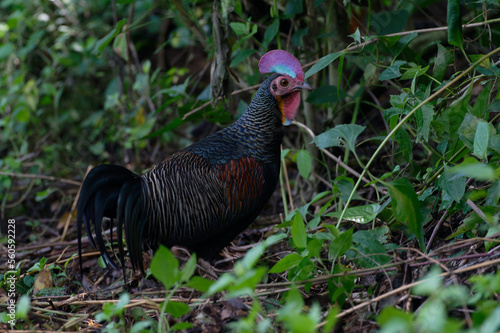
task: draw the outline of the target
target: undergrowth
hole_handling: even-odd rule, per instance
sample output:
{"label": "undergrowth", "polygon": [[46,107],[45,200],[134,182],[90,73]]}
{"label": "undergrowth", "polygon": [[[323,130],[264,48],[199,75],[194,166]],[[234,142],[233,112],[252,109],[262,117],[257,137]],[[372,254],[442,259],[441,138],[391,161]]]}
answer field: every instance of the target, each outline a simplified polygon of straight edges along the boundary
{"label": "undergrowth", "polygon": [[[0,90],[0,189],[2,222],[0,292],[3,327],[21,329],[95,330],[110,332],[220,331],[257,332],[342,332],[496,332],[500,329],[499,218],[500,178],[499,5],[492,1],[461,2],[457,1],[368,2],[292,1],[257,1],[255,7],[241,1],[174,1],[164,4],[153,1],[53,2],[1,1]],[[152,256],[146,278],[127,268],[126,275],[106,269],[86,242],[84,278],[80,280],[76,252],[75,207],[80,183],[89,164],[116,163],[141,172],[178,149],[233,121],[243,112],[262,77],[255,68],[260,54],[275,48],[287,49],[301,59],[314,90],[306,96],[296,121],[286,130],[280,187],[254,226],[240,235],[213,265],[217,278],[196,265],[196,256],[178,248],[161,248]],[[226,62],[210,75],[210,62],[222,55]],[[15,237],[9,236],[9,225],[15,225]],[[221,34],[211,34],[215,25]]]}

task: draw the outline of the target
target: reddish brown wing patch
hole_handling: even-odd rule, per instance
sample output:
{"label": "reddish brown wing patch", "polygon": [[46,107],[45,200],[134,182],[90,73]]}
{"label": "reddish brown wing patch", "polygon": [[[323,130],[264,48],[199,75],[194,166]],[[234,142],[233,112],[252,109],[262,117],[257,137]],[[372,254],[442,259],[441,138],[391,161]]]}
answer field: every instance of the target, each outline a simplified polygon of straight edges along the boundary
{"label": "reddish brown wing patch", "polygon": [[228,204],[228,212],[237,213],[245,211],[251,208],[261,195],[264,182],[263,169],[261,163],[252,158],[246,157],[236,160],[229,160],[227,163],[216,166],[218,176],[222,183],[223,190],[223,194]]}

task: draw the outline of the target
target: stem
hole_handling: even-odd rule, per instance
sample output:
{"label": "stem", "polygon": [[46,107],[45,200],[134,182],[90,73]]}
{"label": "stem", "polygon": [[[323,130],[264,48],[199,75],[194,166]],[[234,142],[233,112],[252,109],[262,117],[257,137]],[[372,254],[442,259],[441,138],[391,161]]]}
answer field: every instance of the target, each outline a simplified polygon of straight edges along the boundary
{"label": "stem", "polygon": [[431,101],[447,89],[457,82],[479,64],[486,59],[487,59],[496,53],[500,52],[500,48],[496,48],[496,49],[485,55],[475,62],[453,80],[449,82],[433,94],[419,104],[406,115],[394,128],[386,137],[381,143],[370,159],[367,163],[353,189],[351,192],[337,223],[337,228],[339,227],[342,220],[356,191],[360,184],[363,176],[365,175],[368,169],[373,162],[384,146],[391,138],[398,129],[420,108],[427,103]]}

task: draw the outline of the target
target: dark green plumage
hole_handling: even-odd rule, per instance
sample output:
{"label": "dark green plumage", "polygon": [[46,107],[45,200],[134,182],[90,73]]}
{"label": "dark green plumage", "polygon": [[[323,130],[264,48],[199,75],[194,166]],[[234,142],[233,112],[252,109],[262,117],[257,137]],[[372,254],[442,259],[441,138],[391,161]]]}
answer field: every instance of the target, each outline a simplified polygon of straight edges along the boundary
{"label": "dark green plumage", "polygon": [[[101,230],[103,217],[108,217],[117,227],[117,239],[120,262],[125,257],[121,236],[124,230],[128,251],[133,267],[143,270],[142,253],[145,245],[155,250],[160,243],[167,246],[180,245],[196,251],[199,257],[210,260],[238,234],[246,228],[259,214],[276,187],[279,175],[280,147],[284,131],[282,123],[283,113],[272,91],[280,74],[272,74],[263,82],[243,116],[230,126],[172,155],[140,177],[123,167],[112,165],[101,165],[92,170],[83,183],[78,208],[79,252],[81,253],[80,230],[83,223],[93,246],[99,249],[107,263],[116,266],[106,250]],[[298,90],[311,87],[300,82],[290,93],[299,94]],[[91,225],[96,233],[92,238]]]}

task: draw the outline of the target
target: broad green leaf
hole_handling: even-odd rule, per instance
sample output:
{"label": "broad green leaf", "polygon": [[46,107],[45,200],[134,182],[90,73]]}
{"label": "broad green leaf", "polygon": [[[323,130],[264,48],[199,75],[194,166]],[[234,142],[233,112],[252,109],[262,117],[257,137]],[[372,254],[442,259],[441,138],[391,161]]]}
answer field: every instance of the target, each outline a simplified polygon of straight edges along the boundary
{"label": "broad green leaf", "polygon": [[236,277],[232,274],[226,273],[222,275],[221,275],[218,280],[214,281],[210,286],[207,292],[206,291],[207,296],[209,296],[228,288],[231,285],[236,281]]}
{"label": "broad green leaf", "polygon": [[397,60],[389,67],[382,72],[379,77],[379,80],[382,81],[394,79],[399,77],[402,75],[399,69],[402,65],[407,63],[406,61],[398,60]]}
{"label": "broad green leaf", "polygon": [[[370,205],[357,206],[348,208],[345,213],[343,217],[344,219],[352,221],[357,223],[364,224],[371,222],[377,215],[380,211],[380,204],[368,204]],[[342,212],[333,212],[326,214],[326,216],[339,218]]]}
{"label": "broad green leaf", "polygon": [[151,269],[152,275],[164,285],[167,290],[174,285],[179,279],[179,263],[178,261],[169,249],[161,245],[154,255],[152,259],[150,267]]}
{"label": "broad green leaf", "polygon": [[475,134],[474,138],[473,153],[476,156],[481,159],[485,159],[488,146],[489,138],[490,140],[489,131],[489,124],[481,119],[478,123]]}
{"label": "broad green leaf", "polygon": [[400,80],[406,80],[413,79],[426,73],[429,68],[429,65],[423,68],[422,69],[420,65],[413,67],[406,70],[404,72],[400,78]]}
{"label": "broad green leaf", "polygon": [[308,96],[306,100],[307,102],[313,104],[334,103],[339,101],[345,99],[346,95],[344,90],[340,89],[336,86],[330,86],[324,86],[314,89]]}
{"label": "broad green leaf", "polygon": [[300,0],[289,0],[291,1],[287,1],[283,14],[285,18],[293,18],[294,16],[303,12],[303,2]]}
{"label": "broad green leaf", "polygon": [[[403,31],[408,21],[410,13],[408,10],[402,9],[391,9],[390,11],[384,10],[378,11],[374,11],[371,14],[371,23],[370,28],[374,29],[374,30],[378,36],[385,35],[389,34]],[[405,4],[402,1],[401,4]]]}
{"label": "broad green leaf", "polygon": [[305,79],[306,79],[320,71],[326,67],[332,62],[340,56],[343,53],[340,52],[336,53],[332,53],[325,56],[319,59],[319,61],[310,68],[305,74]]}
{"label": "broad green leaf", "polygon": [[447,71],[449,66],[453,61],[453,53],[440,44],[437,45],[438,51],[438,53],[435,62],[433,71],[434,77],[437,81],[442,81]]}
{"label": "broad green leaf", "polygon": [[263,41],[263,45],[266,47],[274,40],[276,36],[279,31],[280,22],[279,18],[275,18],[273,22],[265,31]]}
{"label": "broad green leaf", "polygon": [[123,26],[127,23],[128,19],[123,19],[119,21],[118,21],[114,29],[105,36],[97,41],[94,49],[93,52],[95,54],[101,53],[108,44],[120,33]]}
{"label": "broad green leaf", "polygon": [[149,332],[151,327],[151,322],[147,321],[137,321],[139,322],[135,322],[130,329],[129,333],[134,333]]}
{"label": "broad green leaf", "polygon": [[244,60],[246,59],[256,52],[256,50],[250,49],[246,49],[237,53],[236,55],[233,59],[230,64],[231,69],[232,68],[236,66]]}
{"label": "broad green leaf", "polygon": [[314,141],[318,147],[318,148],[323,149],[331,147],[345,147],[353,152],[355,151],[355,143],[358,136],[363,132],[366,127],[361,125],[353,124],[347,124],[345,125],[339,125],[315,137]]}
{"label": "broad green leaf", "polygon": [[[379,239],[379,235],[380,231],[376,229],[372,229],[368,230],[360,230],[353,234],[352,239],[355,244],[355,249],[363,254],[359,259],[359,255],[356,255],[358,261],[361,266],[366,267],[374,267],[388,263],[391,259],[386,250],[382,244]],[[385,228],[383,231],[384,232],[388,231]],[[345,254],[347,254],[352,251],[349,251]]]}
{"label": "broad green leaf", "polygon": [[304,258],[298,254],[296,253],[290,253],[278,261],[269,271],[269,273],[281,273],[299,264]]}
{"label": "broad green leaf", "polygon": [[167,304],[166,305],[166,312],[173,316],[175,318],[179,318],[184,315],[188,313],[190,310],[189,306],[186,304],[181,302],[169,300]]}
{"label": "broad green leaf", "polygon": [[458,134],[461,141],[470,149],[472,149],[475,136],[476,129],[479,121],[479,119],[473,116],[469,113],[466,113],[464,118],[458,130]]}
{"label": "broad green leaf", "polygon": [[439,290],[442,286],[442,279],[443,279],[440,275],[441,271],[437,266],[433,266],[429,272],[424,277],[420,279],[421,282],[411,289],[418,295],[426,296],[430,296],[434,294],[436,290]]}
{"label": "broad green leaf", "polygon": [[307,246],[307,234],[305,225],[303,221],[302,216],[301,214],[296,214],[294,218],[294,220],[291,227],[292,239],[294,243],[297,248],[306,248]]}
{"label": "broad green leaf", "polygon": [[462,18],[460,6],[460,0],[448,0],[447,9],[447,14],[448,36],[448,43],[457,47],[461,48],[463,47],[462,26]]}
{"label": "broad green leaf", "polygon": [[15,313],[16,311],[16,319],[26,319],[31,307],[30,298],[27,294],[23,294],[17,301],[16,308]]}
{"label": "broad green leaf", "polygon": [[412,158],[412,147],[413,147],[411,138],[404,128],[400,127],[395,133],[394,135],[394,139],[395,139],[399,146],[400,151],[405,161],[410,162]]}
{"label": "broad green leaf", "polygon": [[234,267],[234,271],[238,276],[242,276],[246,272],[252,269],[260,259],[266,248],[265,243],[259,243],[251,249],[245,254],[244,258],[240,260],[236,263]]}
{"label": "broad green leaf", "polygon": [[1,60],[5,59],[13,54],[15,50],[13,44],[9,43],[6,43],[0,46],[0,60]]}
{"label": "broad green leaf", "polygon": [[384,111],[384,117],[386,121],[389,121],[390,118],[396,115],[405,114],[407,114],[406,109],[405,111],[403,107],[391,107],[385,110]]}
{"label": "broad green leaf", "polygon": [[231,21],[230,26],[236,34],[236,35],[240,36],[247,35],[248,33],[247,25],[246,23],[238,22],[232,22]]}
{"label": "broad green leaf", "polygon": [[352,247],[353,243],[353,230],[352,228],[342,233],[337,237],[330,244],[330,254],[334,260],[335,259],[338,258],[344,254],[348,249]]}
{"label": "broad green leaf", "polygon": [[488,108],[489,99],[491,91],[491,84],[489,83],[479,94],[477,97],[472,110],[472,114],[475,116],[480,118],[487,112]]}
{"label": "broad green leaf", "polygon": [[422,140],[425,142],[429,141],[430,126],[434,116],[434,111],[433,107],[429,102],[421,108],[417,110],[415,114],[417,125],[417,133],[415,142],[418,143]]}
{"label": "broad green leaf", "polygon": [[498,134],[493,136],[492,136],[490,140],[489,147],[489,148],[493,150],[498,154],[500,155],[500,134]]}
{"label": "broad green leaf", "polygon": [[424,248],[423,229],[423,218],[420,209],[420,203],[413,187],[407,178],[401,178],[389,183],[382,182],[387,188],[390,194],[394,215],[397,220],[401,222],[407,222],[408,228],[416,237],[419,242],[422,249]]}
{"label": "broad green leaf", "polygon": [[297,166],[300,174],[304,179],[308,179],[311,170],[312,160],[311,162],[311,157],[308,151],[306,150],[299,150],[297,154]]}
{"label": "broad green leaf", "polygon": [[377,322],[380,324],[381,332],[412,332],[413,324],[413,317],[412,313],[408,313],[405,311],[390,306],[383,308],[377,318]]}
{"label": "broad green leaf", "polygon": [[467,157],[463,162],[458,165],[451,168],[448,172],[471,178],[482,181],[494,181],[496,177],[495,176],[495,169],[487,164],[481,163],[471,157]]}
{"label": "broad green leaf", "polygon": [[495,308],[487,318],[482,323],[479,330],[482,333],[497,333],[500,326],[500,306],[497,305]]}
{"label": "broad green leaf", "polygon": [[[447,312],[445,306],[443,302],[439,300],[434,299],[429,302],[425,302],[419,310],[416,315],[415,323],[421,330],[421,332],[431,333],[435,333],[448,332],[453,333],[455,332],[445,329],[447,317]],[[439,288],[433,291],[435,293]]]}
{"label": "broad green leaf", "polygon": [[[409,34],[400,38],[390,49],[396,59],[399,55],[410,42],[418,36],[417,32],[413,32]],[[411,77],[415,76],[415,74],[414,73]]]}
{"label": "broad green leaf", "polygon": [[202,292],[207,292],[212,284],[214,283],[214,281],[198,276],[193,276],[186,284],[186,286],[190,287]]}
{"label": "broad green leaf", "polygon": [[458,202],[462,199],[465,193],[465,184],[466,180],[465,177],[459,174],[453,173],[448,172],[450,168],[445,165],[445,171],[439,179],[438,182],[439,187],[450,196],[451,199]]}

